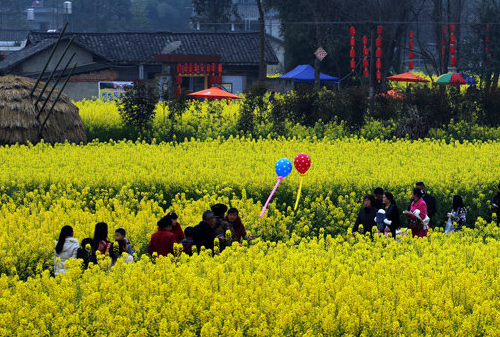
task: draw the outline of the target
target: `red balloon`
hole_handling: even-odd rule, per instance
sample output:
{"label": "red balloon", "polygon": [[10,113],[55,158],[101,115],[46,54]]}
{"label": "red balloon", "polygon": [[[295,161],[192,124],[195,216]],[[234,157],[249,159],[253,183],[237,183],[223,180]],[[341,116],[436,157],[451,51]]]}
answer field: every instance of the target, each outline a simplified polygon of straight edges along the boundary
{"label": "red balloon", "polygon": [[304,174],[308,171],[311,165],[311,161],[310,157],[306,154],[304,153],[300,153],[295,157],[294,164],[295,167],[299,173]]}

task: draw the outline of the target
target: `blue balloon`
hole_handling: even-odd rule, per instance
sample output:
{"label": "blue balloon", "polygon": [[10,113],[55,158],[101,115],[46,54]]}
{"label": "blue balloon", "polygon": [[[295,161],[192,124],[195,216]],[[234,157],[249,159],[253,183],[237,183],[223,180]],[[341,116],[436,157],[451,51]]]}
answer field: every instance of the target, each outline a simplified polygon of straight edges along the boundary
{"label": "blue balloon", "polygon": [[284,178],[290,174],[292,170],[292,163],[289,159],[283,158],[279,160],[278,160],[275,166],[275,170],[277,175]]}

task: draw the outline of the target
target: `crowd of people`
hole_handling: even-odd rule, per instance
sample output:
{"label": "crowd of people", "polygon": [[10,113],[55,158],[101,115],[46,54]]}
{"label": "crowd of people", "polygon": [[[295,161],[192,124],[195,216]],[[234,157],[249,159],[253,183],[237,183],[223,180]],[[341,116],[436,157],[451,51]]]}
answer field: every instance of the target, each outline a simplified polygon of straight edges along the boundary
{"label": "crowd of people", "polygon": [[[146,251],[152,256],[166,256],[174,253],[174,244],[181,244],[183,252],[189,255],[193,254],[194,246],[199,252],[202,248],[214,250],[214,242],[218,242],[218,246],[221,251],[235,241],[240,243],[244,240],[254,239],[248,235],[239,215],[239,211],[235,208],[229,208],[223,204],[216,204],[203,213],[202,220],[199,224],[193,227],[188,227],[183,230],[178,220],[178,215],[172,211],[157,222],[157,231],[152,235]],[[87,268],[90,262],[97,263],[98,254],[110,256],[113,266],[120,257],[126,262],[133,262],[134,250],[130,241],[126,237],[126,230],[121,228],[115,229],[114,240],[118,244],[114,248],[108,236],[108,226],[105,222],[96,223],[93,238],[87,238],[83,239],[80,246],[78,240],[73,237],[73,228],[67,225],[62,228],[56,244],[54,255],[54,274],[65,273],[65,264],[68,259],[73,258],[83,259],[83,268]]]}
{"label": "crowd of people", "polygon": [[[366,195],[363,199],[363,206],[352,229],[353,235],[357,233],[364,234],[368,232],[372,234],[372,228],[376,227],[378,232],[387,235],[392,234],[392,237],[396,239],[397,233],[403,225],[401,222],[401,214],[405,215],[407,220],[407,228],[411,229],[413,236],[420,237],[426,237],[430,228],[435,226],[437,208],[435,197],[426,192],[425,184],[422,182],[417,182],[413,191],[407,209],[401,213],[395,201],[393,194],[384,190],[379,187],[375,189],[373,195]],[[460,195],[455,195],[452,199],[450,212],[447,213],[447,220],[444,233],[448,234],[455,231],[461,231],[466,224],[467,210]],[[499,207],[500,203],[500,185],[499,183],[498,192],[492,205],[492,210],[496,212],[500,211]]]}
{"label": "crowd of people", "polygon": [[[248,235],[236,208],[229,208],[223,204],[216,204],[203,213],[201,222],[196,226],[183,229],[178,221],[178,216],[172,211],[157,222],[157,230],[151,237],[147,250],[150,255],[165,256],[174,253],[174,244],[182,244],[182,251],[189,255],[193,255],[193,247],[199,252],[203,248],[213,250],[215,241],[221,251],[235,241],[250,240],[255,237]],[[353,235],[371,233],[374,226],[378,232],[396,239],[398,233],[404,225],[401,221],[401,214],[405,215],[407,222],[407,227],[412,230],[413,236],[424,237],[428,235],[428,229],[435,226],[435,218],[437,210],[435,197],[427,193],[424,182],[418,182],[415,186],[407,208],[401,213],[397,205],[393,194],[377,187],[372,195],[366,195],[363,199],[363,205],[352,229]],[[84,260],[84,269],[91,262],[96,263],[98,253],[111,256],[112,264],[116,263],[118,258],[123,258],[127,262],[133,262],[134,250],[131,243],[126,237],[126,229],[120,228],[115,230],[114,239],[118,246],[114,248],[108,237],[108,224],[101,222],[95,225],[94,237],[83,239],[80,246],[78,240],[73,237],[73,230],[71,226],[64,226],[56,243],[54,259],[54,274],[65,273],[65,262],[70,258],[78,258]],[[450,210],[447,214],[445,230],[446,234],[456,231],[460,231],[466,226],[467,210],[460,195],[454,195],[452,201]],[[500,183],[491,207],[492,211],[497,214],[497,222],[500,214]]]}

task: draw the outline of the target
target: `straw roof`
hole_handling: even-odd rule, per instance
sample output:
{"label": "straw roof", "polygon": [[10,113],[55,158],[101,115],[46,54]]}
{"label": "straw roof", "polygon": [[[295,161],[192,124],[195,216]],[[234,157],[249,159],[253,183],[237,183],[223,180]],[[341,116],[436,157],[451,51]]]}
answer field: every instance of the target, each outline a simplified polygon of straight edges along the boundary
{"label": "straw roof", "polygon": [[[0,78],[0,145],[17,144],[15,143],[25,144],[28,142],[37,143],[41,140],[39,131],[40,127],[57,96],[58,91],[54,90],[41,116],[37,119],[37,110],[34,105],[45,84],[40,82],[32,98],[30,93],[35,83],[32,79],[16,76],[9,75]],[[72,103],[69,97],[65,95],[61,95],[52,112],[42,132],[42,137],[46,143],[62,143],[66,141],[73,143],[86,142],[86,136],[83,122],[78,112],[78,108]],[[48,86],[37,107],[41,108],[50,91]]]}

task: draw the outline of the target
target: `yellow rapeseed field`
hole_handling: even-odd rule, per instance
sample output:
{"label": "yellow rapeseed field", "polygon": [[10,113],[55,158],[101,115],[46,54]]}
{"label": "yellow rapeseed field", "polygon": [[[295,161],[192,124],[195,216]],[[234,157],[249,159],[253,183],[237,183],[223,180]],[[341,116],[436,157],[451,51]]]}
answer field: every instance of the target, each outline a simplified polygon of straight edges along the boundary
{"label": "yellow rapeseed field", "polygon": [[[324,237],[304,240],[294,236],[286,243],[255,242],[249,247],[233,247],[212,258],[205,253],[189,258],[185,255],[175,258],[160,258],[153,263],[145,256],[134,264],[125,265],[121,261],[109,271],[105,262],[82,273],[75,263],[64,276],[50,277],[48,270],[23,282],[14,277],[0,276],[0,335],[39,336],[302,336],[497,336],[500,322],[499,293],[500,242],[496,239],[481,239],[468,230],[464,233],[450,235],[434,234],[429,238],[415,240],[405,237],[399,242],[384,238],[376,238],[375,243],[362,238],[356,243],[351,239]],[[499,235],[498,228],[490,226],[483,230]]]}
{"label": "yellow rapeseed field", "polygon": [[[417,335],[495,336],[500,319],[500,309],[498,271],[500,267],[500,230],[485,220],[490,217],[488,207],[500,179],[497,142],[451,143],[432,141],[367,141],[356,138],[316,140],[230,138],[167,144],[122,142],[94,143],[84,146],[69,144],[1,147],[0,158],[0,335],[61,336],[326,336],[338,335],[361,336]],[[389,238],[354,239],[349,232],[361,204],[362,196],[379,186],[392,191],[403,209],[415,182],[423,180],[438,199],[438,221],[444,222],[444,214],[450,210],[452,194],[461,193],[469,210],[469,224],[476,224],[476,229],[448,235],[434,231],[429,238],[414,240],[406,236],[397,241]],[[190,258],[184,255],[154,260],[145,254],[150,235],[155,231],[157,220],[170,210],[177,211],[182,228],[197,225],[203,212],[218,201],[238,208],[249,233],[258,236],[255,241],[232,247],[211,258],[206,253]],[[137,252],[134,264],[125,265],[120,262],[110,269],[106,260],[82,273],[76,260],[66,275],[52,277],[54,243],[62,226],[71,224],[78,240],[92,236],[93,226],[100,221],[108,222],[110,231],[122,226]],[[300,177],[296,170],[282,182],[264,218],[258,218],[263,203],[276,182],[274,163],[283,156],[292,159],[300,152],[307,152],[312,159],[312,166],[306,178],[298,212],[292,210]]]}

